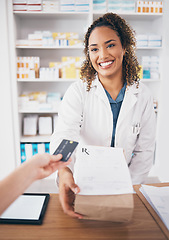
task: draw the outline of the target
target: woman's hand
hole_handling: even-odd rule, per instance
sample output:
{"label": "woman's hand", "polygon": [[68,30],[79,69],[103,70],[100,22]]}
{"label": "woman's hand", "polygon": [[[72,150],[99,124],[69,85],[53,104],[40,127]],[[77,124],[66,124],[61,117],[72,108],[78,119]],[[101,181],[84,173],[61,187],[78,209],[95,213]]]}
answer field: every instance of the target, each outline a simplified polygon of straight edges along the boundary
{"label": "woman's hand", "polygon": [[51,174],[57,170],[65,167],[69,164],[70,164],[71,159],[70,159],[66,162],[59,161],[62,159],[62,155],[61,154],[55,155],[51,155],[47,153],[43,153],[45,154],[37,154],[32,157],[29,161],[25,162],[25,166],[27,165],[31,167],[32,169],[32,175],[34,172],[35,180],[40,179],[47,177]]}
{"label": "woman's hand", "polygon": [[70,216],[73,217],[81,219],[83,218],[82,215],[79,214],[74,212],[74,208],[75,194],[79,193],[80,191],[79,187],[75,184],[74,179],[72,173],[69,168],[65,168],[59,171],[59,196],[60,202],[62,206],[64,212]]}

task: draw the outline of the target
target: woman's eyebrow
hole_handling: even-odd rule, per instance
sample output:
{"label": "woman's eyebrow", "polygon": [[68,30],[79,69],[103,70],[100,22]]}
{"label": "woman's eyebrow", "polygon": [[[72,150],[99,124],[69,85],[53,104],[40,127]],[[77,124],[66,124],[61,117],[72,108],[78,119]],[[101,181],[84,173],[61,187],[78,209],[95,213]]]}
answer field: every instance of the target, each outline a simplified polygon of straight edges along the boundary
{"label": "woman's eyebrow", "polygon": [[[107,44],[113,41],[117,41],[113,39],[111,39],[105,42],[105,44]],[[90,43],[89,47],[93,46],[97,46],[99,44],[93,44],[95,43],[91,44]]]}
{"label": "woman's eyebrow", "polygon": [[117,41],[113,39],[109,39],[111,40],[106,41],[105,44],[110,43],[112,41]]}
{"label": "woman's eyebrow", "polygon": [[93,46],[97,46],[99,44],[93,44],[89,45],[89,47]]}

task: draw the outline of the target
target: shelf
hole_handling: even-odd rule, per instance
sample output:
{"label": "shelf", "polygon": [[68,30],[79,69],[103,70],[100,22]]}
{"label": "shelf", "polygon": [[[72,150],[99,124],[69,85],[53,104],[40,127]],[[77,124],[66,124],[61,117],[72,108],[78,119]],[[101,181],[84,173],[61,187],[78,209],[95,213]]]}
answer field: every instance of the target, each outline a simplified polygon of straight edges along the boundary
{"label": "shelf", "polygon": [[160,79],[140,79],[140,81],[145,83],[148,82],[160,82]]}
{"label": "shelf", "polygon": [[27,113],[25,114],[31,113],[29,114],[33,113],[37,114],[42,113],[46,114],[47,113],[51,114],[58,113],[58,110],[33,110],[29,109],[31,110],[19,110],[19,113]]}
{"label": "shelf", "polygon": [[[56,50],[61,49],[61,50],[64,49],[84,49],[84,46],[65,46],[61,47],[47,46],[49,47],[43,46],[16,46],[17,49],[58,49]],[[136,47],[136,50],[160,50],[163,48],[161,47]]]}
{"label": "shelf", "polygon": [[[130,12],[126,13],[122,13],[118,12],[120,13],[117,12],[117,14],[124,18],[134,20],[149,20],[153,19],[152,20],[163,16],[163,13],[140,13],[134,12],[128,13]],[[93,16],[96,18],[104,14],[104,12],[93,12]]]}
{"label": "shelf", "polygon": [[[55,104],[47,104],[37,105],[31,102],[24,106],[24,102],[19,105],[20,110],[18,112],[18,101],[17,97],[24,92],[40,91],[51,92],[60,92],[63,97],[68,86],[73,82],[80,80],[81,79],[65,79],[59,78],[55,80],[50,79],[46,80],[43,80],[39,78],[33,79],[16,79],[17,72],[16,71],[16,60],[15,56],[39,56],[43,67],[48,66],[48,63],[58,61],[63,56],[83,56],[84,43],[83,42],[84,34],[91,23],[99,17],[104,15],[107,11],[97,12],[93,12],[93,7],[92,0],[90,0],[90,5],[89,12],[45,12],[41,11],[37,12],[19,11],[14,11],[11,16],[9,24],[12,35],[13,34],[14,38],[9,39],[11,43],[10,48],[13,48],[14,55],[11,59],[12,73],[11,71],[12,81],[12,88],[16,91],[13,95],[13,101],[15,106],[14,111],[15,115],[14,122],[14,131],[16,135],[15,140],[17,147],[16,151],[18,160],[20,157],[20,143],[45,143],[50,142],[51,136],[21,136],[23,119],[27,115],[52,116],[57,115],[60,107],[60,102]],[[161,26],[162,26],[163,14],[154,14],[130,12],[119,12],[118,14],[128,22],[136,33],[155,34],[159,35],[163,37]],[[54,42],[50,45],[44,45],[45,42],[40,41],[36,43],[28,41],[28,35],[35,31],[66,32],[72,32],[77,31],[81,41],[77,45],[69,46],[64,45],[60,46]],[[140,62],[142,56],[146,56],[148,55],[153,56],[157,55],[161,58],[161,50],[165,48],[166,43],[164,42],[161,47],[139,47],[141,44],[136,47],[136,54]],[[151,88],[154,98],[158,100],[159,87],[163,79],[141,79],[139,83],[143,82],[146,86]],[[157,114],[159,114],[158,109],[154,109]],[[11,2],[11,11],[12,9],[12,0],[8,0]],[[22,39],[27,41],[17,41]],[[31,44],[37,44],[35,45],[29,45]]]}
{"label": "shelf", "polygon": [[[18,16],[23,17],[25,18],[34,16],[37,17],[41,16],[44,17],[63,18],[67,17],[71,18],[70,17],[74,19],[77,18],[79,19],[79,16],[84,18],[88,17],[90,13],[88,12],[59,12],[61,11],[55,12],[47,12],[39,11],[35,12],[23,11],[13,11],[14,14]],[[129,17],[131,20],[134,16],[134,19],[142,19],[144,18],[145,20],[150,19],[152,19],[163,16],[163,13],[142,13],[132,12],[128,12],[118,13],[117,11],[117,14],[123,17]],[[99,16],[104,14],[107,13],[103,11],[101,12],[94,12],[93,10],[93,16],[99,17]]]}
{"label": "shelf", "polygon": [[65,79],[59,78],[56,80],[49,80],[51,79],[47,80],[42,80],[38,78],[34,78],[36,79],[17,79],[18,82],[32,82],[30,83],[35,82],[42,82],[40,83],[45,82],[72,82],[80,80],[78,79]]}
{"label": "shelf", "polygon": [[89,12],[59,12],[61,11],[55,12],[46,12],[40,11],[38,12],[34,11],[36,12],[31,11],[33,12],[25,11],[13,11],[14,15],[18,16],[22,18],[31,18],[33,17],[38,18],[42,18],[40,17],[45,18],[43,17],[47,18],[51,18],[58,19],[56,18],[63,19],[67,18],[72,19],[84,19],[88,18],[89,14]]}
{"label": "shelf", "polygon": [[[78,79],[62,79],[62,78],[55,80],[49,80],[51,79],[47,80],[42,80],[38,78],[34,78],[36,79],[17,79],[18,82],[32,82],[30,83],[35,82],[74,82],[80,80]],[[141,82],[158,82],[161,80],[159,79],[140,79]]]}
{"label": "shelf", "polygon": [[[70,46],[56,47],[50,46],[52,47],[48,46],[49,47],[41,46],[16,46],[16,48],[23,49],[62,49],[60,50],[65,49],[82,49],[85,47],[81,46]],[[150,49],[155,50],[160,50],[163,48],[161,47],[138,47],[135,49],[140,50],[152,50]]]}
{"label": "shelf", "polygon": [[162,47],[136,47],[136,50],[162,50]]}
{"label": "shelf", "polygon": [[80,50],[84,48],[83,46],[65,46],[61,47],[47,46],[49,47],[43,46],[16,46],[17,49],[53,49],[51,50],[55,49],[59,50],[59,49],[63,50],[61,49],[80,49]]}
{"label": "shelf", "polygon": [[23,143],[39,142],[45,142],[43,143],[47,142],[50,142],[50,137],[52,136],[23,136],[20,138],[20,142]]}

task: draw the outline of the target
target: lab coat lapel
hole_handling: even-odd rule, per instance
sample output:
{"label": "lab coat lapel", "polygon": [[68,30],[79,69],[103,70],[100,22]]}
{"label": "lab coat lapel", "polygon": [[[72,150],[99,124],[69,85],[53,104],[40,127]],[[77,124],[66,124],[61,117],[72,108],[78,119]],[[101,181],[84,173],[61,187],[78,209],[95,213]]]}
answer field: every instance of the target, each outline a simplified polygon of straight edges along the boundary
{"label": "lab coat lapel", "polygon": [[135,84],[131,86],[127,86],[125,94],[121,108],[118,118],[116,129],[118,129],[118,128],[121,124],[129,112],[133,107],[137,101],[138,88],[136,88]]}
{"label": "lab coat lapel", "polygon": [[101,83],[98,79],[97,77],[93,83],[92,87],[96,87],[95,95],[96,94],[101,100],[102,98],[103,103],[107,106],[106,107],[110,108],[108,109],[111,110],[109,101],[107,95],[106,97],[106,93]]}

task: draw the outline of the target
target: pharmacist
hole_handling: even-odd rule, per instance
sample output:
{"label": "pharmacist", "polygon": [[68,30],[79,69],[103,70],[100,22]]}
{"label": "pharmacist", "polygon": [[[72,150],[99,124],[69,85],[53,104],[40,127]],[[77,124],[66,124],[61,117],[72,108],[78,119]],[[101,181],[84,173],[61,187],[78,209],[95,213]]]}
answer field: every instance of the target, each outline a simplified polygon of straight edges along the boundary
{"label": "pharmacist", "polygon": [[[139,65],[134,51],[136,42],[133,31],[124,19],[117,15],[112,13],[107,13],[97,20],[89,27],[85,37],[85,50],[86,59],[81,69],[81,77],[83,81],[78,81],[72,84],[67,91],[64,96],[59,114],[57,125],[52,137],[51,144],[51,150],[53,153],[61,140],[65,138],[80,142],[82,144],[112,147],[119,147],[124,149],[124,152],[131,176],[133,184],[139,184],[144,182],[152,166],[154,156],[155,144],[155,134],[156,130],[155,121],[155,114],[153,106],[153,99],[148,89],[144,84],[139,82]],[[77,213],[75,213],[73,208],[74,194],[80,191],[79,187],[75,183],[73,177],[73,166],[69,166],[59,171],[59,182],[60,200],[63,210],[72,217],[82,217]],[[76,155],[74,155],[74,162],[76,159]]]}

